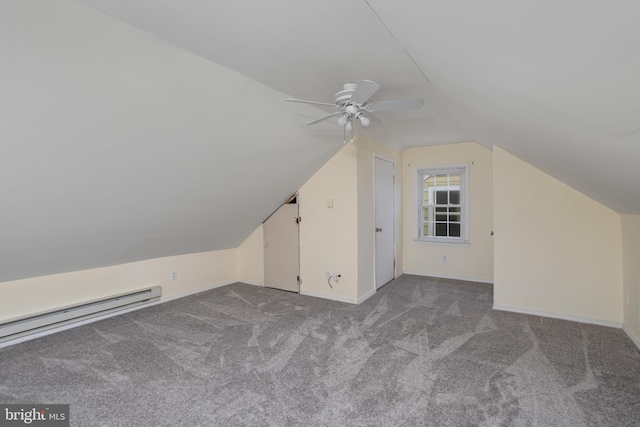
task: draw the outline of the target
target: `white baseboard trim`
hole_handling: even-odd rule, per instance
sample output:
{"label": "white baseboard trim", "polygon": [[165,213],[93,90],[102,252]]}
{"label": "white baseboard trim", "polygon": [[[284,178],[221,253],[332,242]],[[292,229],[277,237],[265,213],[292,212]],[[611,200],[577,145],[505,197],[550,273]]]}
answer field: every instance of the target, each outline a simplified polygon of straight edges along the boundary
{"label": "white baseboard trim", "polygon": [[495,310],[512,312],[516,313],[534,315],[543,317],[552,318],[571,321],[581,323],[610,327],[619,329],[622,328],[622,323],[599,319],[590,318],[559,313],[550,312],[502,305],[494,304],[493,309]]}
{"label": "white baseboard trim", "polygon": [[456,280],[469,281],[483,283],[494,284],[493,280],[489,280],[483,279],[473,278],[457,276],[450,276],[434,274],[420,272],[408,271],[404,271],[403,274],[420,276],[425,277],[431,277]]}
{"label": "white baseboard trim", "polygon": [[622,328],[623,330],[635,344],[640,350],[640,337],[636,336],[629,328],[626,324],[623,324]]}
{"label": "white baseboard trim", "polygon": [[23,342],[50,335],[55,333],[74,328],[95,322],[123,314],[124,314],[185,297],[203,292],[228,285],[239,281],[234,279],[208,285],[166,296],[162,296],[158,301],[129,308],[90,318],[67,324],[62,326],[49,329],[20,337],[0,343],[0,348],[6,347]]}
{"label": "white baseboard trim", "polygon": [[242,279],[238,279],[237,282],[238,282],[251,285],[256,286],[262,287],[263,285],[262,283],[249,280]]}
{"label": "white baseboard trim", "polygon": [[[203,292],[236,283],[240,281],[236,279],[231,279],[233,280],[228,280],[188,290],[182,292],[161,297],[160,301],[157,302],[153,305],[170,301],[182,298]],[[153,304],[142,306],[139,308],[147,307]]]}
{"label": "white baseboard trim", "polygon": [[302,295],[320,298],[341,302],[352,304],[358,304],[358,300],[354,298],[350,298],[331,295],[312,291],[309,291],[301,289],[300,294]]}
{"label": "white baseboard trim", "polygon": [[376,294],[377,291],[374,287],[374,289],[362,296],[357,299],[357,304],[359,304],[363,302],[371,297]]}

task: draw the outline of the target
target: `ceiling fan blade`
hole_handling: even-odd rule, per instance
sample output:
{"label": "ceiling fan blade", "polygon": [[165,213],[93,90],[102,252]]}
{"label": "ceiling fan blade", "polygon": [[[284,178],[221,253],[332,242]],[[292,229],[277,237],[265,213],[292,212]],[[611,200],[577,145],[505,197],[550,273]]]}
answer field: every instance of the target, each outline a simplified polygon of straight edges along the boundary
{"label": "ceiling fan blade", "polygon": [[338,107],[334,104],[327,103],[321,102],[304,100],[294,99],[285,99],[285,101],[290,102],[303,103],[307,104],[323,106],[328,107],[336,108]]}
{"label": "ceiling fan blade", "polygon": [[360,105],[364,104],[380,87],[377,83],[369,80],[362,80],[358,85],[356,89],[350,98],[350,102],[355,104]]}
{"label": "ceiling fan blade", "polygon": [[363,111],[362,114],[363,116],[368,118],[370,122],[367,128],[372,128],[380,124],[381,122],[380,120],[371,114],[367,112]]}
{"label": "ceiling fan blade", "polygon": [[367,110],[370,111],[387,111],[410,110],[416,110],[422,108],[425,102],[421,99],[410,99],[408,100],[382,101],[369,104]]}
{"label": "ceiling fan blade", "polygon": [[306,125],[313,125],[339,115],[342,115],[343,113],[341,110],[340,112],[336,112],[320,118],[310,122],[306,123]]}

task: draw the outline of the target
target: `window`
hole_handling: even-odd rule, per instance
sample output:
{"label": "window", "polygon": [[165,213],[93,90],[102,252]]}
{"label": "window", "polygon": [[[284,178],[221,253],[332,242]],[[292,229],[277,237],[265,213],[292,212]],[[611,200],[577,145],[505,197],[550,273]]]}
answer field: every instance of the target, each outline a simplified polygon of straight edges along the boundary
{"label": "window", "polygon": [[418,170],[418,237],[419,241],[446,243],[453,244],[468,244],[468,222],[467,165],[455,166],[424,168]]}

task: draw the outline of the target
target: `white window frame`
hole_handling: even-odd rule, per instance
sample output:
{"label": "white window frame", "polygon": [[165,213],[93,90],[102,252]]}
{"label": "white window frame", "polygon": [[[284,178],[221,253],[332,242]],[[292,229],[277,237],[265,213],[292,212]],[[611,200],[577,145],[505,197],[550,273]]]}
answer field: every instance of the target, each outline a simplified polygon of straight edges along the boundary
{"label": "white window frame", "polygon": [[[416,169],[417,197],[417,233],[415,241],[423,243],[447,245],[454,245],[469,246],[469,164],[456,164],[458,165],[434,166],[430,166],[420,167]],[[460,174],[461,227],[460,233],[460,237],[436,236],[424,236],[424,209],[423,205],[424,195],[424,175],[438,175],[440,174]]]}

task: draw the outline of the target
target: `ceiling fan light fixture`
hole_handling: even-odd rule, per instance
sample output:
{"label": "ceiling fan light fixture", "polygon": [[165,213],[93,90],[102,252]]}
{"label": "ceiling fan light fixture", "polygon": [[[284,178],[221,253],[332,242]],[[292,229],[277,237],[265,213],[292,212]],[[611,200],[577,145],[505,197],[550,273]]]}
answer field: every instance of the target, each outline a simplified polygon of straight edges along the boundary
{"label": "ceiling fan light fixture", "polygon": [[347,132],[351,132],[352,130],[353,129],[351,120],[347,121],[344,127]]}
{"label": "ceiling fan light fixture", "polygon": [[337,121],[340,126],[345,126],[348,120],[347,116],[344,114],[339,117],[338,117]]}
{"label": "ceiling fan light fixture", "polygon": [[345,109],[347,113],[353,115],[357,114],[359,110],[358,107],[357,107],[353,105],[348,105]]}
{"label": "ceiling fan light fixture", "polygon": [[370,120],[366,117],[364,115],[360,115],[359,119],[361,123],[364,127],[368,127],[370,124]]}

